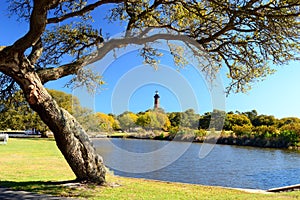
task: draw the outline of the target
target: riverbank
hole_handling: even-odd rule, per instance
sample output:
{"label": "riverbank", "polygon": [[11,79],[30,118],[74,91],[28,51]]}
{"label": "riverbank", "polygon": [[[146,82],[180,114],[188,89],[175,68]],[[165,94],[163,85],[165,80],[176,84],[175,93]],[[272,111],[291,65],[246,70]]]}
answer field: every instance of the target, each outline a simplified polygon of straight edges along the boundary
{"label": "riverbank", "polygon": [[248,191],[208,186],[158,181],[133,178],[118,177],[111,174],[107,175],[108,186],[85,185],[73,182],[75,177],[57,148],[53,139],[12,139],[5,145],[0,145],[0,186],[9,187],[16,190],[23,190],[36,193],[44,194],[48,194],[56,196],[81,198],[90,199],[275,199],[281,199],[300,198],[300,192],[269,194],[251,193]]}
{"label": "riverbank", "polygon": [[247,146],[263,148],[272,148],[285,149],[296,150],[300,151],[300,146],[296,146],[292,145],[287,141],[276,138],[268,138],[240,136],[239,137],[232,134],[228,134],[224,135],[221,132],[213,135],[217,136],[204,137],[206,136],[196,136],[187,134],[177,135],[169,135],[168,133],[156,134],[150,132],[148,133],[121,133],[105,134],[105,137],[114,138],[142,139],[159,140],[171,141],[173,140],[186,142],[184,141],[199,143],[204,143],[202,142],[210,143],[228,145]]}

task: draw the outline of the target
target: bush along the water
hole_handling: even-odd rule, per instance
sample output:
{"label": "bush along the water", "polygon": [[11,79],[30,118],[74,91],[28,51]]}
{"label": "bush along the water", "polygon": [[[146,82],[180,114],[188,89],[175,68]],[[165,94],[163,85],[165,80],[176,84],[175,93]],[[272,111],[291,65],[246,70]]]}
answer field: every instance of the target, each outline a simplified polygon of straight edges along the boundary
{"label": "bush along the water", "polygon": [[228,135],[229,134],[221,134],[221,136],[218,140],[218,143],[223,144],[234,144],[244,146],[270,147],[273,148],[283,148],[300,149],[300,123],[291,123],[282,125],[279,129],[277,125],[267,125],[253,126],[248,124],[240,125],[232,125],[232,134]]}
{"label": "bush along the water", "polygon": [[252,133],[252,125],[241,125],[243,126],[238,125],[234,125],[232,128],[232,130],[235,134],[237,136],[246,136],[250,137]]}
{"label": "bush along the water", "polygon": [[254,136],[262,139],[267,139],[276,138],[280,133],[278,129],[274,126],[270,126],[263,125],[255,127],[254,127],[252,131],[253,131]]}
{"label": "bush along the water", "polygon": [[289,146],[294,147],[297,149],[299,149],[300,145],[300,123],[290,123],[288,124],[282,125],[280,129],[281,133],[280,135],[282,140],[286,140],[289,144]]}
{"label": "bush along the water", "polygon": [[297,145],[299,142],[299,138],[298,134],[294,131],[292,130],[284,130],[282,131],[281,131],[279,136],[280,140],[287,142],[287,146],[297,146]]}

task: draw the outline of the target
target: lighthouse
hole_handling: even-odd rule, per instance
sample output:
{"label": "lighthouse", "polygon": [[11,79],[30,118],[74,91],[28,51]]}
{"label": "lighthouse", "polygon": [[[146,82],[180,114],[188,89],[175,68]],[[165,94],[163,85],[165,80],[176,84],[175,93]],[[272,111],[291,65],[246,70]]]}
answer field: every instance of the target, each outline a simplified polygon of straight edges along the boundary
{"label": "lighthouse", "polygon": [[159,97],[158,91],[156,91],[154,97],[154,109],[158,109],[159,107],[159,101],[160,95]]}

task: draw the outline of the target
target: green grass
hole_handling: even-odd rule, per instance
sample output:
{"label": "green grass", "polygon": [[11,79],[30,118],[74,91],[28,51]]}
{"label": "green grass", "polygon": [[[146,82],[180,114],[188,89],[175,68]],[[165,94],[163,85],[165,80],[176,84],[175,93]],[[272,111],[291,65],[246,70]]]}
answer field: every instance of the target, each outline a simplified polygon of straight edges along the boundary
{"label": "green grass", "polygon": [[0,145],[0,185],[17,189],[40,193],[81,198],[86,199],[165,199],[271,199],[300,199],[300,192],[296,192],[272,194],[253,194],[237,190],[206,186],[187,184],[153,181],[141,179],[119,177],[109,174],[107,178],[109,186],[102,186],[75,184],[67,186],[66,183],[71,182],[75,177],[57,148],[54,141],[50,139],[9,139],[8,145]]}
{"label": "green grass", "polygon": [[128,133],[120,132],[115,132],[108,134],[109,136],[120,137],[125,137],[129,135]]}

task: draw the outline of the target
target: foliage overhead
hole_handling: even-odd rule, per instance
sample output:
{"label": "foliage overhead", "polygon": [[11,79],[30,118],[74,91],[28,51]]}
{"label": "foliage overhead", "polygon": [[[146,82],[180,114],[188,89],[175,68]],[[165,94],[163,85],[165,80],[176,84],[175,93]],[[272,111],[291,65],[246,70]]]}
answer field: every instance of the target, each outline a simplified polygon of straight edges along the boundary
{"label": "foliage overhead", "polygon": [[[174,57],[175,65],[185,66],[187,49],[195,55],[207,61],[200,63],[199,68],[212,76],[223,66],[228,67],[228,76],[232,81],[228,87],[228,91],[243,92],[250,88],[252,82],[263,78],[274,71],[270,66],[271,63],[280,65],[299,58],[299,0],[205,0],[201,1],[187,0],[156,0],[152,1],[148,0],[103,0],[99,1],[79,0],[74,1],[62,0],[48,0],[44,1],[28,0],[15,0],[10,2],[9,13],[18,16],[21,22],[30,24],[29,29],[27,33],[13,44],[10,48],[16,49],[27,58],[33,68],[38,74],[43,83],[71,75],[82,74],[77,81],[87,85],[96,82],[102,84],[100,75],[89,73],[85,77],[83,68],[86,64],[87,58],[101,59],[109,52],[133,43],[140,46],[141,54],[147,63],[155,64],[158,55],[162,55],[152,46],[155,42],[163,40],[167,41],[171,53]],[[113,24],[125,26],[126,38],[110,39],[102,36],[110,34],[111,30],[104,30],[104,24],[95,23],[104,16],[98,13],[106,13],[106,20]],[[1,74],[0,78],[2,95],[6,95],[16,87],[15,80]],[[0,71],[9,76],[9,72],[0,62]],[[183,39],[178,36],[186,36],[190,41]],[[150,33],[152,29],[156,29],[155,33]],[[7,47],[1,47],[0,52]],[[72,82],[77,80],[72,78]]]}

